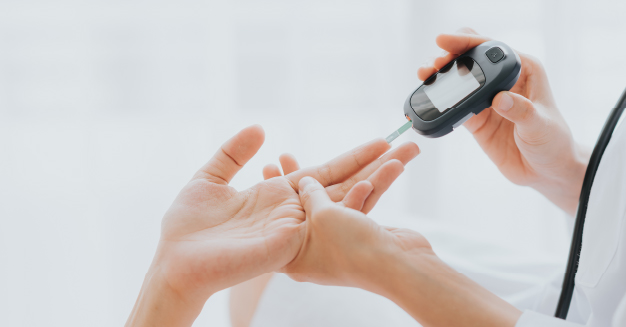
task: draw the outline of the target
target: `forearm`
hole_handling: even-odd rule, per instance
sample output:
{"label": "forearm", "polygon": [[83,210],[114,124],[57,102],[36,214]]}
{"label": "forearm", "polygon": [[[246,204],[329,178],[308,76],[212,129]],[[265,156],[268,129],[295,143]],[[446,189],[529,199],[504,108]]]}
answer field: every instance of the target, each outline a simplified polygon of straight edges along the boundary
{"label": "forearm", "polygon": [[425,327],[436,326],[483,326],[513,327],[521,314],[519,310],[474,282],[462,274],[455,271],[444,263],[430,251],[425,253],[414,253],[406,255],[398,256],[386,263],[386,268],[382,270],[376,278],[378,282],[370,285],[371,291],[378,293],[392,300],[402,308]]}
{"label": "forearm", "polygon": [[204,304],[202,301],[191,301],[182,297],[169,287],[168,283],[162,278],[158,272],[151,269],[151,271],[147,273],[139,295],[131,313],[125,325],[126,327],[161,326],[191,326],[201,311]]}

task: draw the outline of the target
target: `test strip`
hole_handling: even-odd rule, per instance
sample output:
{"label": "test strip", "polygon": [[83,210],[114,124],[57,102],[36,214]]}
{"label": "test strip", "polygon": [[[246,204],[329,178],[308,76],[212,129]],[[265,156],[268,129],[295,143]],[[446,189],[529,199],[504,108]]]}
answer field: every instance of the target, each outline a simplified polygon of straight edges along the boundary
{"label": "test strip", "polygon": [[412,126],[412,122],[410,121],[409,121],[406,123],[398,129],[391,134],[385,139],[388,144],[389,144],[402,134]]}

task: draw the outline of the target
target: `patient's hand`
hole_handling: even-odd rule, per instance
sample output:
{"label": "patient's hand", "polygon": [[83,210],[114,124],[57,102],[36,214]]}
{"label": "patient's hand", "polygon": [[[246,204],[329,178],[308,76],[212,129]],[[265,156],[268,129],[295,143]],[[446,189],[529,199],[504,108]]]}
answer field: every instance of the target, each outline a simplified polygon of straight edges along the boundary
{"label": "patient's hand", "polygon": [[[533,187],[570,214],[575,212],[590,152],[576,144],[568,127],[560,113],[553,98],[545,70],[537,59],[518,52],[522,63],[521,73],[517,82],[510,92],[501,92],[494,98],[492,106],[469,120],[464,124],[505,177],[514,183]],[[456,34],[440,34],[435,42],[447,53],[441,57],[436,58],[432,64],[418,69],[418,78],[424,80],[462,53],[490,39],[479,35],[467,27]]]}
{"label": "patient's hand", "polygon": [[196,173],[192,179],[182,190],[163,219],[161,237],[155,257],[144,282],[141,293],[127,323],[128,327],[154,324],[183,326],[191,324],[211,294],[264,273],[280,269],[294,259],[300,249],[305,236],[305,214],[298,195],[298,183],[303,176],[312,176],[322,181],[328,192],[341,201],[355,183],[368,178],[376,180],[376,176],[392,174],[402,165],[398,160],[385,164],[389,159],[399,159],[406,164],[420,152],[415,144],[407,144],[379,159],[390,147],[383,139],[372,141],[320,166],[296,171],[283,177],[272,178],[240,192],[227,185],[246,162],[251,159],[263,143],[264,133],[260,127],[253,126],[243,130],[223,145],[209,162]]}

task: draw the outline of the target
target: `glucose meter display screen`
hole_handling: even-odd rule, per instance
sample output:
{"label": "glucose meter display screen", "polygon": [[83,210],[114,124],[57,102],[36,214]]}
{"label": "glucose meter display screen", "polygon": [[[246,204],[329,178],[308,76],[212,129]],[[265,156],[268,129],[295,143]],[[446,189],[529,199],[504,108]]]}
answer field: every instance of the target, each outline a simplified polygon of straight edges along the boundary
{"label": "glucose meter display screen", "polygon": [[426,121],[433,120],[439,117],[450,108],[456,105],[479,89],[485,83],[485,78],[481,68],[469,57],[462,57],[448,64],[437,73],[425,81],[423,85],[411,96],[411,106],[417,115],[422,119]]}

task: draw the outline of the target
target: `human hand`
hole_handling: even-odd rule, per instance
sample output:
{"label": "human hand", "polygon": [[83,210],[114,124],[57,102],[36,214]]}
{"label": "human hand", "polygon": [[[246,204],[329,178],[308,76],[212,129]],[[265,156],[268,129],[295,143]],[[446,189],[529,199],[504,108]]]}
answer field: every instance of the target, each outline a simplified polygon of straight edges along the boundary
{"label": "human hand", "polygon": [[295,281],[305,281],[319,284],[358,287],[381,295],[393,301],[424,326],[514,326],[522,312],[448,266],[436,256],[428,241],[420,234],[411,230],[380,226],[358,210],[361,203],[365,202],[372,189],[368,181],[358,182],[345,198],[351,200],[338,203],[332,201],[322,185],[310,176],[300,179],[300,197],[306,213],[306,235],[302,248],[295,259],[283,269]]}
{"label": "human hand", "polygon": [[[494,99],[490,108],[473,117],[464,124],[485,152],[506,178],[516,184],[533,187],[568,213],[575,213],[590,152],[579,145],[574,140],[570,130],[555,104],[545,71],[540,62],[535,58],[516,51],[520,57],[522,62],[520,77],[510,92],[500,92]],[[440,34],[435,41],[447,53],[435,59],[433,63],[418,69],[418,77],[423,81],[459,55],[480,44],[491,39],[478,35],[472,29],[466,28],[455,34]]]}
{"label": "human hand", "polygon": [[[362,204],[367,201],[374,187],[367,181],[357,183],[343,201],[336,203],[329,196],[322,185],[311,176],[300,179],[300,199],[307,215],[306,222],[306,233],[302,247],[296,258],[283,269],[293,280],[312,282],[319,284],[358,287],[378,293],[377,287],[385,277],[375,268],[386,264],[407,253],[421,253],[434,254],[428,241],[418,233],[411,230],[380,226],[360,211]],[[396,175],[389,174],[384,184],[391,184]]]}
{"label": "human hand", "polygon": [[236,173],[259,150],[265,135],[259,126],[252,126],[245,129],[226,142],[208,163],[197,172],[189,183],[185,186],[163,218],[161,238],[152,264],[147,275],[139,298],[127,323],[128,326],[143,326],[158,321],[160,325],[190,325],[200,311],[205,302],[211,294],[264,273],[277,270],[289,263],[297,254],[304,238],[305,226],[305,215],[298,196],[298,181],[305,176],[312,176],[323,181],[328,192],[341,201],[354,185],[364,179],[377,180],[377,176],[392,173],[417,155],[420,151],[414,143],[408,143],[381,157],[390,147],[382,138],[372,141],[320,166],[296,171],[280,178],[272,178],[240,192],[227,185]]}

